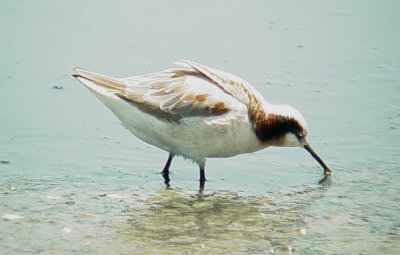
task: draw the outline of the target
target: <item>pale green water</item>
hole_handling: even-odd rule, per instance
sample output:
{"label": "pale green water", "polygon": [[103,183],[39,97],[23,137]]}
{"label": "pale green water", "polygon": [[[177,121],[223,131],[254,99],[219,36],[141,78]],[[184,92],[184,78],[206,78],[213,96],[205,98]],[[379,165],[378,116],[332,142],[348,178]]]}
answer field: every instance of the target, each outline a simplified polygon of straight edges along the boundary
{"label": "pale green water", "polygon": [[[400,254],[400,166],[400,22],[398,1],[288,1],[235,1],[164,1],[105,3],[98,1],[0,1],[0,145],[0,184],[0,254],[296,254]],[[311,130],[310,143],[335,172],[332,185],[317,185],[323,171],[304,150],[275,148],[227,159],[214,159],[207,162],[207,182],[204,194],[198,194],[198,170],[196,166],[181,159],[174,160],[172,167],[172,190],[166,190],[159,173],[168,154],[138,140],[122,127],[116,118],[81,85],[69,77],[71,65],[80,65],[99,72],[117,76],[145,73],[171,67],[171,62],[181,58],[187,58],[240,75],[251,83],[272,103],[290,103],[305,115]],[[6,215],[22,216],[18,219],[5,219]],[[61,85],[64,89],[54,89],[53,85]]]}

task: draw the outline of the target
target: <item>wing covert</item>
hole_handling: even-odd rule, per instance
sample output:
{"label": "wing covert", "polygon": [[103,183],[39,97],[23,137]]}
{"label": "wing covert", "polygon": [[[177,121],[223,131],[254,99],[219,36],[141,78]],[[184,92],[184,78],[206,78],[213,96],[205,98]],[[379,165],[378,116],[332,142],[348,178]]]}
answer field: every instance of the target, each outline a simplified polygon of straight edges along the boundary
{"label": "wing covert", "polygon": [[167,70],[160,73],[146,75],[141,78],[137,77],[132,77],[127,79],[128,85],[125,91],[116,94],[121,98],[131,103],[141,110],[154,116],[160,119],[179,122],[182,117],[204,117],[221,115],[227,113],[234,102],[235,99],[213,84],[207,79],[200,77],[193,73],[182,70]]}

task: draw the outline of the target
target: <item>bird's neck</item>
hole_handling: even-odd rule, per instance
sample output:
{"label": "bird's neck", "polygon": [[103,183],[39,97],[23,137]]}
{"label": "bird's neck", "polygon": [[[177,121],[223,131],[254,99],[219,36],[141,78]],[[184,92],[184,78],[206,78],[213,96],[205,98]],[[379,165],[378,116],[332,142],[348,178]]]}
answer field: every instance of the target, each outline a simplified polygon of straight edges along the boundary
{"label": "bird's neck", "polygon": [[267,143],[271,145],[278,145],[286,134],[289,132],[294,132],[299,127],[299,123],[293,118],[285,114],[285,112],[280,110],[279,106],[268,104],[264,104],[263,107],[259,107],[256,111],[250,112],[250,119],[252,123],[253,129],[256,135],[260,141]]}

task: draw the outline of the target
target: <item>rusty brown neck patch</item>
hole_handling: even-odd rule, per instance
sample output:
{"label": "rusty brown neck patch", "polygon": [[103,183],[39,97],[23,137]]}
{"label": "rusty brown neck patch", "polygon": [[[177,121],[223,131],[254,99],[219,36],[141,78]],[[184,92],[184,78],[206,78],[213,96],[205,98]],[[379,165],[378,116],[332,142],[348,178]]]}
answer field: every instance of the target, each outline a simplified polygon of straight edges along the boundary
{"label": "rusty brown neck patch", "polygon": [[272,143],[275,141],[279,141],[286,133],[290,132],[296,135],[301,134],[302,128],[298,121],[291,117],[273,114],[271,113],[267,114],[264,112],[260,112],[251,119],[253,123],[253,128],[256,135],[261,141],[266,142]]}

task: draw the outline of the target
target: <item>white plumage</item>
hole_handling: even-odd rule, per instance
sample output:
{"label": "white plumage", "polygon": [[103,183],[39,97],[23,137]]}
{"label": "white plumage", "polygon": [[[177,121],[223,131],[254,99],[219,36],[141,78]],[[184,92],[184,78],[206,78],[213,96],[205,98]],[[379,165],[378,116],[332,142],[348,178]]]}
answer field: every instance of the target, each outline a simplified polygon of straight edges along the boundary
{"label": "white plumage", "polygon": [[[201,179],[205,180],[204,169],[206,158],[215,157],[229,157],[244,153],[257,151],[271,145],[280,146],[296,146],[307,147],[306,137],[308,132],[306,123],[302,115],[292,107],[269,104],[250,84],[236,76],[190,61],[181,61],[176,64],[186,68],[169,69],[161,72],[125,78],[114,78],[94,73],[79,67],[73,67],[75,72],[74,76],[82,83],[119,118],[125,127],[136,136],[144,141],[170,153],[170,157],[163,172],[169,183],[168,173],[169,165],[174,155],[180,155],[196,162],[203,172]],[[326,173],[329,169],[323,165]]]}

